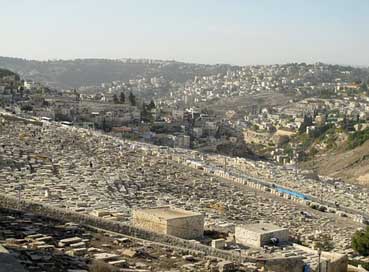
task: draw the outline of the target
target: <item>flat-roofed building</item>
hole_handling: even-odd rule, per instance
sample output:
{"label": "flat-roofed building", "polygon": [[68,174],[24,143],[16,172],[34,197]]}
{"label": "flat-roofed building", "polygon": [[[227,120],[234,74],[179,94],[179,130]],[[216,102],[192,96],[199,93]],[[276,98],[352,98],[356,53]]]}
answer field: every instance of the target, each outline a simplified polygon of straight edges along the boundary
{"label": "flat-roofed building", "polygon": [[203,237],[204,227],[204,215],[200,213],[196,213],[180,209],[175,209],[168,207],[156,207],[158,208],[153,208],[134,210],[133,213],[133,223],[136,227],[150,231],[162,234],[170,235],[178,237],[185,239],[199,239]]}
{"label": "flat-roofed building", "polygon": [[283,243],[288,241],[289,234],[288,229],[284,228],[268,223],[260,223],[258,224],[240,225],[235,227],[235,236],[236,242],[247,246],[256,247],[261,247],[273,243]]}

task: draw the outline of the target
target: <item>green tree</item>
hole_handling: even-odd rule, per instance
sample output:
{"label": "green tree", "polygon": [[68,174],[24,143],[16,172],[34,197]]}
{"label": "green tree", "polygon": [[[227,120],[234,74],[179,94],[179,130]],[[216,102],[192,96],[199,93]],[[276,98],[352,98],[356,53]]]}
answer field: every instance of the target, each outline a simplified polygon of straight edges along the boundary
{"label": "green tree", "polygon": [[148,109],[151,110],[156,108],[156,106],[153,100],[152,99],[148,106]]}
{"label": "green tree", "polygon": [[130,104],[133,106],[136,106],[136,98],[132,92],[130,92],[129,97]]}
{"label": "green tree", "polygon": [[367,83],[364,82],[360,87],[360,90],[365,93],[369,92],[368,91],[368,87]]}
{"label": "green tree", "polygon": [[22,111],[32,111],[33,109],[34,108],[30,105],[26,104],[27,105],[22,105],[21,108]]}
{"label": "green tree", "polygon": [[312,117],[308,115],[304,115],[304,119],[303,122],[300,126],[298,130],[301,134],[306,132],[306,128],[307,126],[311,126],[313,124],[312,119]]}
{"label": "green tree", "polygon": [[113,97],[113,102],[116,104],[120,103],[119,102],[118,98],[116,94],[114,94]]}
{"label": "green tree", "polygon": [[104,118],[101,125],[101,129],[106,132],[110,132],[112,128],[112,126],[111,122],[109,122]]}
{"label": "green tree", "polygon": [[80,95],[75,88],[73,91],[74,97],[75,95],[75,100],[76,102],[80,101]]}
{"label": "green tree", "polygon": [[49,107],[50,105],[50,103],[46,100],[44,99],[42,102],[42,106],[45,107]]}
{"label": "green tree", "polygon": [[141,114],[141,120],[145,122],[149,122],[152,121],[153,118],[150,111],[149,110],[149,105],[147,105],[143,102]]}
{"label": "green tree", "polygon": [[125,103],[125,96],[124,92],[121,92],[120,95],[120,103],[123,103],[121,104]]}
{"label": "green tree", "polygon": [[368,227],[364,230],[360,230],[355,233],[352,238],[352,248],[360,254],[364,256],[368,256],[369,254],[369,227]]}
{"label": "green tree", "polygon": [[3,78],[9,76],[14,76],[15,80],[18,81],[20,80],[20,76],[17,74],[9,70],[0,68],[0,78]]}

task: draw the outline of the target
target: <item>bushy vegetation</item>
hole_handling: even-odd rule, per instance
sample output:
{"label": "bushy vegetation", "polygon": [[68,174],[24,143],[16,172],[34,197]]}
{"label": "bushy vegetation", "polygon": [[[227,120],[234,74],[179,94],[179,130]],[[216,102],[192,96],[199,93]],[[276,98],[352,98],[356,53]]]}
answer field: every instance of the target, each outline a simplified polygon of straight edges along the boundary
{"label": "bushy vegetation", "polygon": [[318,152],[318,151],[314,146],[314,144],[318,144],[325,141],[329,140],[329,144],[328,142],[329,148],[333,148],[335,139],[333,136],[335,135],[335,128],[330,124],[327,125],[320,127],[318,127],[313,133],[307,134],[304,132],[299,132],[295,138],[295,141],[299,143],[301,150],[305,151],[306,152],[310,149],[309,153],[309,157],[311,157],[315,156]]}
{"label": "bushy vegetation", "polygon": [[336,141],[338,137],[338,130],[332,127],[333,128],[328,129],[325,134],[321,137],[323,142],[326,144],[327,148],[328,149],[332,149],[337,147]]}
{"label": "bushy vegetation", "polygon": [[369,270],[369,264],[365,262],[356,260],[349,260],[349,264],[354,266],[357,267],[359,266],[357,265],[361,265],[364,269]]}
{"label": "bushy vegetation", "polygon": [[319,248],[324,251],[332,251],[334,248],[334,244],[332,240],[332,236],[328,234],[323,234],[319,235],[319,240],[315,242],[315,247],[318,248]]}
{"label": "bushy vegetation", "polygon": [[369,256],[369,227],[368,227],[364,230],[360,230],[355,233],[352,238],[352,246],[355,251],[364,256]]}
{"label": "bushy vegetation", "polygon": [[18,75],[15,73],[9,70],[0,68],[0,79],[7,76],[15,76],[15,79],[19,81],[20,79],[19,75]]}
{"label": "bushy vegetation", "polygon": [[369,140],[369,128],[367,128],[361,131],[358,131],[350,135],[349,134],[348,143],[348,148],[351,149],[355,148],[362,145],[363,144],[368,140]]}
{"label": "bushy vegetation", "polygon": [[317,92],[316,91],[316,95],[318,98],[325,99],[331,99],[331,98],[336,96],[336,94],[334,90],[326,89],[328,90],[321,90]]}

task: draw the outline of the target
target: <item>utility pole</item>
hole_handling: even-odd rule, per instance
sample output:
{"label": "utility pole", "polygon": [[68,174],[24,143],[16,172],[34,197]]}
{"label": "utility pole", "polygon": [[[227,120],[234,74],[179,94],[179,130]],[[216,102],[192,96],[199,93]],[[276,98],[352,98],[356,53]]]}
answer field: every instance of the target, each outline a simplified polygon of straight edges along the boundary
{"label": "utility pole", "polygon": [[21,192],[24,188],[25,187],[21,184],[20,184],[18,185],[17,185],[15,189],[17,190],[17,193],[18,205],[20,209],[21,197]]}
{"label": "utility pole", "polygon": [[322,204],[323,200],[323,184],[320,179],[318,175],[318,181],[320,182],[321,186],[320,203],[321,202]]}
{"label": "utility pole", "polygon": [[21,190],[19,186],[17,189],[17,190],[18,206],[20,204],[21,198]]}
{"label": "utility pole", "polygon": [[313,159],[313,173],[317,175],[317,181],[320,185],[320,203],[324,202],[323,201],[323,184],[320,179],[319,176],[318,169],[316,169],[316,160],[315,156],[317,155],[312,155],[314,156]]}
{"label": "utility pole", "polygon": [[321,262],[320,264],[321,258],[321,247],[319,247],[318,250],[318,272],[321,272]]}

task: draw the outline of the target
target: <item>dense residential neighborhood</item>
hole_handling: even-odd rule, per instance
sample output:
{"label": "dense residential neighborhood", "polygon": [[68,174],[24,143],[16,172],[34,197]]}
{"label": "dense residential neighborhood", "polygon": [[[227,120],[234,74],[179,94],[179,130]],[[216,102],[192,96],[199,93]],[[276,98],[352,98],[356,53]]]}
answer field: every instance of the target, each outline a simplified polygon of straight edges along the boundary
{"label": "dense residential neighborhood", "polygon": [[[20,80],[11,76],[4,77],[0,86],[2,104],[18,113],[22,111],[35,116],[52,120],[68,122],[78,126],[101,129],[116,136],[167,146],[187,148],[234,155],[231,146],[236,145],[241,148],[237,155],[246,157],[253,155],[274,160],[283,164],[304,160],[315,153],[337,145],[335,141],[339,130],[352,134],[366,129],[369,116],[368,71],[364,69],[318,63],[312,65],[302,64],[294,64],[261,66],[229,67],[228,71],[209,76],[197,76],[183,83],[165,79],[163,76],[150,78],[141,76],[125,81],[114,81],[86,91],[82,85],[79,89],[58,90],[47,88],[45,84],[28,80]],[[316,138],[322,139],[318,145],[311,146]],[[238,97],[233,102],[231,97]]]}

